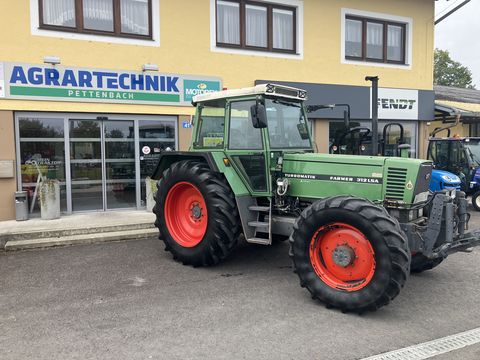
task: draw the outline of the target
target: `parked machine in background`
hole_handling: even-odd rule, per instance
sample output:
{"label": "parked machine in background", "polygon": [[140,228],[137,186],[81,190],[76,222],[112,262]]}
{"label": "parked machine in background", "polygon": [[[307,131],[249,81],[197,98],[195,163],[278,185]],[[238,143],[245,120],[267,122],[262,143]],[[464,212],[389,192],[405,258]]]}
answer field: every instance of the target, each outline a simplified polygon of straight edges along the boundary
{"label": "parked machine in background", "polygon": [[460,178],[456,175],[450,172],[445,171],[436,169],[433,169],[429,187],[430,191],[434,192],[443,190],[444,189],[455,189],[461,191],[461,182]]}
{"label": "parked machine in background", "polygon": [[467,195],[472,197],[472,204],[476,211],[480,211],[480,137],[448,137],[444,138],[434,137],[429,140],[428,154],[427,158],[432,161],[436,170],[440,170],[447,171],[456,175],[460,178],[461,184],[461,188]]}

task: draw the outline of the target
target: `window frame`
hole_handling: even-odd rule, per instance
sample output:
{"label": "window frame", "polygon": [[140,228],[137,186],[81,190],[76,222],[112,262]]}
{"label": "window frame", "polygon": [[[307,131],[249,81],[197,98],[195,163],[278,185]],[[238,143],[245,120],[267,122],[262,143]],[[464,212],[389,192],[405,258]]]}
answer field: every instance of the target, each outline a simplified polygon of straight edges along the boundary
{"label": "window frame", "polygon": [[[351,56],[346,54],[346,39],[344,39],[344,44],[341,46],[345,47],[345,59],[349,60],[384,64],[407,65],[407,24],[405,23],[389,20],[385,20],[355,15],[347,14],[345,16],[345,28],[347,20],[360,21],[362,24],[362,32],[361,41],[362,57]],[[367,23],[381,24],[383,27],[383,42],[382,59],[368,58],[367,55]],[[388,60],[388,25],[400,27],[402,30],[402,39],[401,60]]]}
{"label": "window frame", "polygon": [[[193,132],[192,147],[195,149],[201,149],[220,150],[225,148],[226,140],[227,139],[226,134],[227,112],[226,102],[223,107],[224,111],[223,118],[223,140],[221,146],[206,146],[202,143],[199,142],[200,136],[202,132],[204,122],[202,118],[202,112],[205,107],[213,108],[222,109],[221,107],[208,105],[211,104],[215,104],[215,100],[211,101],[207,101],[197,106],[197,114],[195,115],[195,119]],[[220,99],[221,102],[225,100]]]}
{"label": "window frame", "polygon": [[[243,148],[232,148],[231,145],[232,115],[233,105],[237,103],[244,102],[250,102],[255,103],[256,99],[236,99],[228,102],[228,111],[226,111],[226,116],[228,113],[228,144],[226,148],[231,152],[240,152],[244,151],[259,152],[264,152],[266,148],[266,145],[263,137],[263,133],[262,129],[258,128],[258,129],[254,128],[254,131],[257,130],[259,131],[261,144],[261,148],[251,148],[247,147]],[[253,129],[253,125],[250,113],[249,114],[249,121]]]}
{"label": "window frame", "polygon": [[121,31],[121,17],[120,0],[112,0],[113,10],[113,31],[107,31],[90,29],[84,28],[83,13],[83,0],[74,0],[75,8],[75,27],[61,26],[57,25],[45,24],[43,17],[43,0],[38,0],[39,29],[44,30],[59,31],[71,33],[87,34],[92,35],[110,36],[122,38],[126,38],[148,40],[153,40],[152,12],[152,0],[148,0],[148,18],[149,24],[148,28],[149,34],[147,35],[125,33]]}
{"label": "window frame", "polygon": [[[249,50],[285,54],[297,54],[297,35],[298,13],[296,7],[274,3],[258,1],[244,0],[220,0],[223,1],[239,4],[240,28],[240,44],[223,43],[218,41],[218,0],[215,0],[215,43],[217,47],[224,48]],[[246,5],[250,5],[255,6],[267,8],[267,47],[250,46],[246,44]],[[292,11],[293,15],[293,49],[281,49],[273,47],[273,9]]]}

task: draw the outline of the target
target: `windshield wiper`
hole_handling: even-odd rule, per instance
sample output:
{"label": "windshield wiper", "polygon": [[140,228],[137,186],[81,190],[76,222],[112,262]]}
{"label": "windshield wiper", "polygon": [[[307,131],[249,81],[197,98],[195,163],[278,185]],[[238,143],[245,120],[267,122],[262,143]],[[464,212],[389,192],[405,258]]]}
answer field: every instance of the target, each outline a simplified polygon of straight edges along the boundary
{"label": "windshield wiper", "polygon": [[273,100],[273,103],[280,104],[288,106],[300,108],[300,105],[295,103],[289,102],[278,100]]}

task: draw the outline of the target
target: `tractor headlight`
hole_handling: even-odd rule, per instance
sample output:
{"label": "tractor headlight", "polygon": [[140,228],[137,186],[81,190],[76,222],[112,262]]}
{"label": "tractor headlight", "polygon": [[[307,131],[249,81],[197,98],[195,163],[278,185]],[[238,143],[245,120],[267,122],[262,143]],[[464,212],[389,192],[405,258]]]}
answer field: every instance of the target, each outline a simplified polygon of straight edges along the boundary
{"label": "tractor headlight", "polygon": [[451,174],[453,175],[442,175],[441,177],[443,181],[451,183],[460,182],[460,178],[458,176]]}

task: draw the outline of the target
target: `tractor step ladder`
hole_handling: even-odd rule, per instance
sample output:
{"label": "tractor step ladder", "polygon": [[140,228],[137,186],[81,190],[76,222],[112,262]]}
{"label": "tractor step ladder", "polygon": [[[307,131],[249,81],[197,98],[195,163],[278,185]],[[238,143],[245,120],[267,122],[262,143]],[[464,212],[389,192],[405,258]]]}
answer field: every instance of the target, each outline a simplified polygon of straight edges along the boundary
{"label": "tractor step ladder", "polygon": [[[250,213],[250,218],[255,220],[248,221],[248,226],[251,230],[252,237],[246,236],[246,242],[251,243],[266,245],[270,245],[272,241],[271,227],[272,209],[272,203],[271,199],[268,199],[269,203],[269,206],[250,205],[248,209]],[[268,215],[268,221],[265,220]],[[267,235],[269,237],[264,237]]]}

